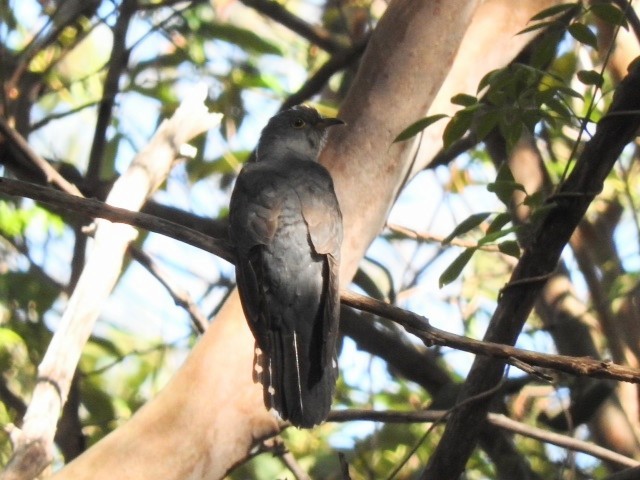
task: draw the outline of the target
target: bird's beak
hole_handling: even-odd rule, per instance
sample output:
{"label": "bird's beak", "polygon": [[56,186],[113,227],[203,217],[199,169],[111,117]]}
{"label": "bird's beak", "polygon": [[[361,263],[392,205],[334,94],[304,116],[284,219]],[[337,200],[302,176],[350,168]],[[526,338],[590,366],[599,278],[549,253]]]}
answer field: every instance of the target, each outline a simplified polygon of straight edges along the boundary
{"label": "bird's beak", "polygon": [[344,121],[338,118],[322,118],[316,125],[317,127],[322,129],[337,125],[344,125],[345,123]]}

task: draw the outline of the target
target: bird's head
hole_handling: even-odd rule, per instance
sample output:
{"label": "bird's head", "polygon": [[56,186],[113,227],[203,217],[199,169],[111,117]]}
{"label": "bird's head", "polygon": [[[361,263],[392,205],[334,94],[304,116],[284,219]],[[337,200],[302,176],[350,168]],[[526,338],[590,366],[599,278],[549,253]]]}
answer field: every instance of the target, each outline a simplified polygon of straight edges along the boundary
{"label": "bird's head", "polygon": [[274,158],[280,158],[293,155],[302,160],[316,161],[321,150],[326,140],[328,127],[344,124],[342,120],[335,118],[324,118],[313,108],[306,106],[297,106],[288,110],[284,110],[272,117],[262,132],[258,145],[257,154],[258,161]]}

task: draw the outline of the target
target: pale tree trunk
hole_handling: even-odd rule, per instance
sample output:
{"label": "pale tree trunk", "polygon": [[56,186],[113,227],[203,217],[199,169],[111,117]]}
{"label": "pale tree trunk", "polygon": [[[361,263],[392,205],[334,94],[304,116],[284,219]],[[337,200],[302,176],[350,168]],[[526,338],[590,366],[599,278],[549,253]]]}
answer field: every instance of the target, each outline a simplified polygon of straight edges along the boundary
{"label": "pale tree trunk", "polygon": [[[556,1],[492,0],[483,3],[478,0],[446,0],[434,1],[397,0],[392,2],[373,34],[353,86],[339,113],[349,127],[335,130],[321,161],[331,169],[344,216],[345,237],[341,270],[342,286],[347,285],[370,242],[380,232],[389,209],[405,181],[431,158],[440,148],[439,136],[426,135],[419,163],[414,165],[418,144],[414,141],[392,145],[392,141],[401,130],[428,112],[440,90],[439,103],[444,110],[451,94],[461,91],[473,92],[480,79],[490,70],[506,65],[530,39],[528,35],[515,36],[532,15]],[[264,409],[260,387],[252,383],[253,340],[245,323],[236,294],[230,298],[182,367],[159,396],[140,409],[131,420],[90,449],[56,475],[55,479],[211,479],[220,478],[246,456],[255,440],[278,431],[277,423]]]}

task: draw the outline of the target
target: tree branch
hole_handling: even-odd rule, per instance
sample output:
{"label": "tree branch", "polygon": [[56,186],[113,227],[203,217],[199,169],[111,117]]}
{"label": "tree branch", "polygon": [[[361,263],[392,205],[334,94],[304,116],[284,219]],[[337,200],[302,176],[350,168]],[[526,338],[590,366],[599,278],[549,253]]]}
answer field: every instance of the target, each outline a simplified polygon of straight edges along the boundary
{"label": "tree branch", "polygon": [[332,39],[331,34],[321,27],[314,27],[294,15],[274,0],[241,0],[243,4],[250,7],[268,17],[283,25],[312,43],[317,45],[321,48],[330,53],[337,53],[342,47]]}
{"label": "tree branch", "polygon": [[[449,333],[431,326],[426,318],[400,308],[344,289],[341,294],[341,300],[343,304],[387,318],[401,325],[428,345],[440,345],[495,358],[503,359],[510,363],[519,361],[532,366],[556,370],[576,375],[605,378],[634,383],[640,383],[640,370],[586,357],[576,357],[537,353],[489,341],[482,341]],[[219,256],[234,264],[234,256],[229,245],[222,241],[174,223],[148,215],[110,206],[96,200],[71,196],[65,193],[15,180],[0,178],[0,192],[7,194],[27,197],[90,216],[102,217],[118,223],[125,223],[150,230],[176,239]]]}
{"label": "tree branch", "polygon": [[129,251],[133,258],[137,261],[163,285],[171,297],[178,306],[183,308],[190,316],[194,330],[200,334],[204,333],[208,327],[208,323],[206,318],[194,303],[187,291],[184,290],[177,286],[169,273],[163,269],[146,253],[142,250],[136,247],[130,246]]}
{"label": "tree branch", "polygon": [[352,47],[340,51],[336,53],[309,78],[301,88],[286,99],[283,103],[280,109],[283,110],[290,108],[305,101],[322,90],[330,79],[332,75],[348,66],[361,57],[368,43],[368,37]]}
{"label": "tree branch", "polygon": [[[594,457],[626,467],[635,467],[640,466],[638,461],[597,445],[564,435],[542,429],[513,420],[504,415],[490,412],[486,415],[488,423],[504,430],[578,452],[585,453]],[[439,410],[413,411],[409,412],[389,411],[351,410],[333,411],[329,414],[328,421],[343,422],[365,420],[388,423],[398,423],[437,422],[446,421],[446,416],[450,412]]]}
{"label": "tree branch", "polygon": [[124,0],[120,5],[118,17],[113,29],[113,45],[104,86],[103,98],[99,103],[97,120],[89,158],[86,176],[90,183],[98,181],[102,170],[106,140],[106,132],[110,123],[116,95],[119,90],[119,82],[121,74],[126,68],[129,56],[129,51],[126,47],[126,37],[131,19],[136,10],[137,0]]}

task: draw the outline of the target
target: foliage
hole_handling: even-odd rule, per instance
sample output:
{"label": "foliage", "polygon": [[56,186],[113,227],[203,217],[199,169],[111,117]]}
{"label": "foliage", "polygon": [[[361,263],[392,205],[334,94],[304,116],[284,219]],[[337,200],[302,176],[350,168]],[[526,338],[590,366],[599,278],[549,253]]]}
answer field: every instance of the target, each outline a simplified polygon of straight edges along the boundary
{"label": "foliage", "polygon": [[[250,157],[260,128],[271,114],[329,59],[331,53],[248,6],[221,1],[208,2],[138,1],[122,45],[114,42],[127,0],[120,2],[91,2],[60,25],[58,2],[0,2],[0,49],[7,66],[0,73],[5,89],[17,98],[3,100],[2,115],[46,158],[88,195],[100,198],[161,121],[176,108],[185,91],[204,81],[210,90],[209,107],[224,114],[221,129],[196,140],[197,155],[176,169],[154,200],[176,208],[177,221],[199,221],[198,214],[224,226],[230,185],[241,167]],[[414,230],[429,230],[432,237],[384,232],[369,251],[354,286],[380,299],[396,299],[399,306],[429,315],[436,324],[444,317],[446,329],[481,338],[502,289],[533,231],[554,204],[553,196],[573,167],[576,158],[607,109],[618,81],[608,70],[609,53],[601,54],[603,28],[629,29],[628,14],[610,2],[560,4],[539,13],[521,33],[536,33],[529,50],[508,66],[488,73],[473,92],[461,92],[450,98],[456,113],[431,112],[399,133],[394,143],[409,142],[448,119],[442,134],[443,155],[471,142],[444,170],[423,172],[403,192],[390,216]],[[35,383],[39,365],[84,260],[83,220],[48,206],[2,196],[0,203],[0,419],[2,426],[20,423]],[[88,447],[125,422],[163,387],[196,340],[188,317],[138,263],[129,262],[81,358],[74,387],[81,405],[69,414],[79,420]],[[635,309],[640,273],[637,150],[629,147],[586,216],[563,265],[577,285],[563,294],[580,305],[575,317],[587,316],[596,355],[632,364],[640,358],[634,328],[617,332],[605,324],[609,315],[637,321]],[[309,432],[290,429],[231,474],[231,478],[283,478],[290,475],[282,456],[288,450],[311,478],[341,478],[337,451],[344,453],[352,478],[416,478],[437,445],[443,427],[363,421],[326,424]],[[342,371],[335,407],[414,412],[430,406],[451,407],[471,357],[448,348],[425,349],[404,331],[374,324],[377,333],[388,342],[384,354],[370,352],[355,334],[343,340]],[[230,267],[210,256],[170,246],[152,234],[137,243],[184,285],[206,317],[213,317],[233,286]],[[320,30],[340,48],[365,38],[382,14],[375,2],[293,2],[285,4],[295,15],[325,22]],[[550,385],[533,376],[500,397],[499,408],[524,423],[540,426],[542,417],[576,399],[579,388],[559,373]],[[557,452],[530,438],[514,436],[517,452],[541,478],[605,477],[605,463]],[[552,352],[568,342],[539,311],[520,338],[521,347]],[[354,62],[314,90],[312,100],[337,109],[357,67]],[[526,186],[514,163],[525,146],[538,151],[545,185]],[[436,371],[447,383],[419,381],[392,359],[394,351],[420,354],[424,364],[413,368]],[[483,445],[468,462],[469,478],[497,478],[496,460]],[[32,169],[0,159],[1,173],[36,181]],[[12,450],[8,436],[0,438],[0,464],[8,462]],[[593,411],[583,435],[603,428]],[[60,449],[58,464],[72,458]]]}

